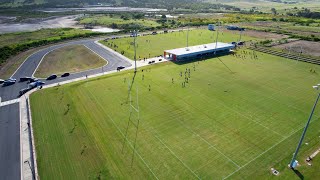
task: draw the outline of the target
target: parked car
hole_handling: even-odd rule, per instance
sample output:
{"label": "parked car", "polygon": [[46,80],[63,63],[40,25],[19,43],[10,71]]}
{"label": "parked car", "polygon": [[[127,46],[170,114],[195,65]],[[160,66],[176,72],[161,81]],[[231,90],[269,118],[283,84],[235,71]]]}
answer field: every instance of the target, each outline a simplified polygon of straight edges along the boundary
{"label": "parked car", "polygon": [[60,76],[62,77],[66,77],[70,75],[70,73],[65,73]]}
{"label": "parked car", "polygon": [[30,83],[38,81],[40,81],[36,78],[32,78],[29,80],[29,84]]}
{"label": "parked car", "polygon": [[39,86],[41,86],[45,84],[46,83],[41,81],[38,81],[30,83],[28,88],[31,89],[35,88]]}
{"label": "parked car", "polygon": [[117,66],[117,71],[121,71],[119,70],[126,68],[123,66],[119,66],[118,68]]}
{"label": "parked car", "polygon": [[12,81],[16,82],[17,80],[13,78],[10,78],[5,81]]}
{"label": "parked car", "polygon": [[5,81],[3,79],[0,79],[0,84],[1,84]]}
{"label": "parked car", "polygon": [[48,76],[46,80],[52,80],[57,78],[57,75],[53,74],[49,76],[49,78]]}
{"label": "parked car", "polygon": [[244,45],[245,42],[244,41],[240,41],[239,43],[238,41],[238,45]]}
{"label": "parked car", "polygon": [[159,34],[155,31],[151,33],[153,34],[151,35],[155,35]]}
{"label": "parked car", "polygon": [[23,88],[25,89],[21,89],[19,92],[19,97],[20,97],[24,94],[30,90],[30,88]]}
{"label": "parked car", "polygon": [[5,80],[2,85],[4,87],[5,86],[9,86],[15,84],[16,81],[6,80]]}
{"label": "parked car", "polygon": [[30,77],[21,77],[20,80],[20,82],[23,82],[28,81],[32,78]]}

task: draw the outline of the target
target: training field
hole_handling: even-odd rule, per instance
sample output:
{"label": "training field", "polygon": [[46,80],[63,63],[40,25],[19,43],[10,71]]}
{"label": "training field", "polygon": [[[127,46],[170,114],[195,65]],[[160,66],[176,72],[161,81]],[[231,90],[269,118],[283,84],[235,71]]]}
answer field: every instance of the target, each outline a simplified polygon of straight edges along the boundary
{"label": "training field", "polygon": [[[166,50],[185,47],[187,46],[187,30],[179,32],[170,32],[166,34],[151,35],[145,36],[141,36],[137,37],[137,59],[142,58],[140,59],[163,55],[163,51]],[[134,38],[130,38],[123,38],[105,41],[99,41],[103,44],[115,50],[120,53],[124,50],[124,56],[134,60],[134,47],[132,43]],[[215,42],[216,40],[217,31],[210,31],[206,29],[193,29],[189,31],[189,46],[211,43]],[[219,30],[218,41],[228,43],[239,40],[240,36],[239,31],[228,31],[224,32]],[[245,41],[254,40],[258,40],[255,38],[243,35],[241,39]]]}
{"label": "training field", "polygon": [[[136,95],[138,88],[140,115],[140,124],[137,123],[137,113],[132,113],[132,123],[128,123],[129,114],[128,83],[133,77],[133,73],[128,71],[84,81],[38,91],[31,95],[31,105],[39,174],[43,179],[89,179],[99,178],[106,179],[221,179],[264,179],[277,178],[269,172],[272,167],[280,171],[280,179],[293,179],[299,177],[287,167],[315,99],[316,94],[311,86],[319,82],[320,67],[257,52],[258,59],[252,59],[249,54],[243,59],[230,55],[198,62],[192,62],[184,64],[175,64],[171,62],[146,67],[139,70],[135,77],[132,89],[132,104],[137,107]],[[317,108],[305,140],[309,145],[303,145],[298,158],[301,165],[298,169],[307,180],[320,176],[317,156],[313,166],[307,166],[304,159],[319,147],[320,124],[319,115],[319,108]],[[186,69],[190,69],[189,83],[182,87]],[[128,140],[124,141],[125,133],[128,126]],[[133,162],[132,163],[133,147],[135,147]],[[316,72],[310,72],[310,68]],[[179,77],[182,71],[183,77]]]}

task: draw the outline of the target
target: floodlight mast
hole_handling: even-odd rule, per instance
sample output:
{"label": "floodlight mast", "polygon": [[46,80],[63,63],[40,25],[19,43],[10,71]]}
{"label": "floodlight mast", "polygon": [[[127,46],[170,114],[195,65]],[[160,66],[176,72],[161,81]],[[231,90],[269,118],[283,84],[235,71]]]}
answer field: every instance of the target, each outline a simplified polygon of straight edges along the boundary
{"label": "floodlight mast", "polygon": [[138,31],[137,30],[133,30],[135,31],[132,31],[132,34],[134,38],[134,60],[135,64],[134,73],[138,72],[137,71],[136,56],[136,39]]}
{"label": "floodlight mast", "polygon": [[188,45],[189,35],[189,24],[187,27],[187,47],[188,49]]}
{"label": "floodlight mast", "polygon": [[[296,160],[297,155],[302,144],[302,142],[304,138],[309,125],[313,115],[317,104],[320,97],[320,93],[318,90],[318,95],[314,104],[311,112],[309,116],[309,118],[306,124],[303,132],[300,139],[297,147],[294,154],[292,159],[290,163],[290,168],[293,169],[294,169],[294,164]],[[315,86],[313,86],[314,89],[319,90],[320,84],[319,84]]]}
{"label": "floodlight mast", "polygon": [[215,50],[214,54],[216,54],[217,48],[217,43],[219,32],[219,27],[218,27],[220,23],[221,26],[221,22],[217,22],[217,32],[216,41]]}

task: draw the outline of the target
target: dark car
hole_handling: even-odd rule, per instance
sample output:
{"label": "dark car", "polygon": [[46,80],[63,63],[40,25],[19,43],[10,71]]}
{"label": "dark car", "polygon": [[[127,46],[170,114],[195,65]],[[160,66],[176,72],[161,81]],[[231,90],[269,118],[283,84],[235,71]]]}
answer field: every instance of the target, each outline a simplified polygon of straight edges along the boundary
{"label": "dark car", "polygon": [[19,97],[20,97],[24,94],[30,90],[32,89],[28,88],[23,88],[25,89],[21,89],[19,92]]}
{"label": "dark car", "polygon": [[21,77],[20,80],[20,82],[30,81],[29,80],[33,78],[29,77]]}
{"label": "dark car", "polygon": [[237,43],[239,44],[237,45],[244,45],[246,43],[242,41],[241,41]]}
{"label": "dark car", "polygon": [[3,82],[2,86],[9,86],[15,84],[16,81],[7,80]]}
{"label": "dark car", "polygon": [[159,34],[155,31],[151,33],[153,34],[151,35],[155,35]]}
{"label": "dark car", "polygon": [[53,74],[49,76],[49,78],[48,76],[46,80],[52,80],[57,78],[57,75]]}
{"label": "dark car", "polygon": [[0,84],[4,83],[4,80],[2,79],[0,79]]}
{"label": "dark car", "polygon": [[123,66],[119,66],[118,68],[117,66],[117,71],[121,71],[119,70],[126,68]]}
{"label": "dark car", "polygon": [[31,83],[39,81],[37,78],[31,78],[29,81],[29,83]]}
{"label": "dark car", "polygon": [[40,87],[46,83],[41,81],[38,81],[30,83],[28,88],[31,89],[38,87]]}
{"label": "dark car", "polygon": [[62,77],[66,77],[70,75],[70,73],[65,73],[60,76]]}

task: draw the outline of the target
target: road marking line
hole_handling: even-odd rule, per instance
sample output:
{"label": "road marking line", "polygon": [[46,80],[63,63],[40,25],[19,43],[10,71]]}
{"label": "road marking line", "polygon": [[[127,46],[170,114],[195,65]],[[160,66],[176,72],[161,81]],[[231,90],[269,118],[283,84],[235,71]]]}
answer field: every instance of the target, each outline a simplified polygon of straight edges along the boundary
{"label": "road marking line", "polygon": [[15,99],[3,102],[0,102],[0,107],[12,104],[19,102],[20,102],[20,99],[18,98],[19,99]]}
{"label": "road marking line", "polygon": [[83,44],[83,46],[84,46],[91,51],[101,58],[105,60],[107,63],[107,64],[103,66],[105,66],[109,64],[108,60],[104,58],[96,52],[87,46],[88,45]]}
{"label": "road marking line", "polygon": [[12,78],[16,73],[28,59],[33,55],[41,51],[42,50],[44,49],[41,49],[31,54],[27,57],[26,58],[15,71],[11,76],[10,78]]}

